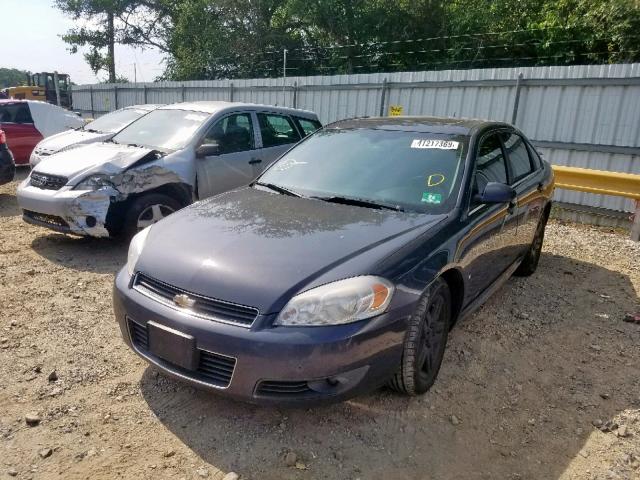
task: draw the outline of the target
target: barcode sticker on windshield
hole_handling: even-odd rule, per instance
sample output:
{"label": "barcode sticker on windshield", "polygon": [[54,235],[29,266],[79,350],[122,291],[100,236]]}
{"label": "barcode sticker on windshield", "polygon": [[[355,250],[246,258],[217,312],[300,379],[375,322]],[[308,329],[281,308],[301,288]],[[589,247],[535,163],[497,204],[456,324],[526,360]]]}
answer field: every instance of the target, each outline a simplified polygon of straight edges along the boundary
{"label": "barcode sticker on windshield", "polygon": [[434,139],[414,139],[411,144],[411,148],[420,149],[436,149],[455,150],[458,148],[459,142],[455,141],[442,140]]}

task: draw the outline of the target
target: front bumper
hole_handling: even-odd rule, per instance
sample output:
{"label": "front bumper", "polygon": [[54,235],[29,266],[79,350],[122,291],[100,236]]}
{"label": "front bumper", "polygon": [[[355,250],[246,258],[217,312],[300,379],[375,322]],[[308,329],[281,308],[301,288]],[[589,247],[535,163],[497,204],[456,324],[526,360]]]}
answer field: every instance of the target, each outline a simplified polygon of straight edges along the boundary
{"label": "front bumper", "polygon": [[18,203],[23,212],[23,218],[26,222],[52,229],[59,232],[86,236],[107,237],[109,233],[105,225],[108,211],[111,203],[112,195],[108,189],[92,191],[73,190],[70,186],[65,186],[58,190],[41,189],[30,185],[30,179],[26,178],[17,189],[17,197]]}
{"label": "front bumper", "polygon": [[[259,327],[266,324],[259,318],[251,328],[225,324],[193,316],[162,304],[130,287],[131,278],[124,268],[116,277],[113,299],[115,315],[125,342],[141,357],[169,375],[196,386],[212,390],[233,398],[258,404],[303,405],[340,401],[379,387],[396,371],[401,359],[406,322],[410,314],[410,306],[388,312],[373,319],[348,325],[325,327]],[[201,360],[197,369],[184,369],[164,360],[150,352],[146,335],[149,322],[194,337]],[[227,372],[224,378],[211,376],[205,367],[218,364]]]}

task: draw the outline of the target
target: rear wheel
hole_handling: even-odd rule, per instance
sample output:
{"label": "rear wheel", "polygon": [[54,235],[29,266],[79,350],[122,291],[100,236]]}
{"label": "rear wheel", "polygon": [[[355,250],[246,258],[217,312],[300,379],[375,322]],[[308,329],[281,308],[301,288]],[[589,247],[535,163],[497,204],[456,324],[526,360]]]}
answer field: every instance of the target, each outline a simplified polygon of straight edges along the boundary
{"label": "rear wheel", "polygon": [[447,341],[449,328],[451,320],[451,294],[447,283],[439,277],[423,296],[409,322],[404,344],[404,349],[400,367],[389,383],[391,387],[400,392],[410,395],[424,394],[434,383],[441,365]]}
{"label": "rear wheel", "polygon": [[125,215],[123,229],[123,233],[129,237],[149,226],[165,218],[183,207],[178,201],[164,194],[151,193],[139,197],[134,200],[129,207]]}
{"label": "rear wheel", "polygon": [[541,253],[546,225],[548,219],[548,215],[544,214],[540,221],[539,221],[533,241],[527,253],[521,263],[515,271],[513,275],[520,276],[530,276],[536,271],[539,261]]}

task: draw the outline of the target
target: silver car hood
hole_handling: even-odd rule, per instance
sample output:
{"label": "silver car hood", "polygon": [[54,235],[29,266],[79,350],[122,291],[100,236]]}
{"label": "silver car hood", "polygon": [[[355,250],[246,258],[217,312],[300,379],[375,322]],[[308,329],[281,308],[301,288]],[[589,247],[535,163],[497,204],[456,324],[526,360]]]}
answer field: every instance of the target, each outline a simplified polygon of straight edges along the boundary
{"label": "silver car hood", "polygon": [[94,143],[63,151],[42,160],[33,170],[35,172],[66,177],[72,184],[89,174],[98,173],[112,175],[123,171],[151,153],[152,149],[129,146],[111,143]]}
{"label": "silver car hood", "polygon": [[68,130],[46,138],[41,141],[36,145],[35,152],[39,154],[52,154],[76,145],[90,143],[101,142],[110,138],[115,134],[111,133],[103,133],[89,132],[81,130]]}

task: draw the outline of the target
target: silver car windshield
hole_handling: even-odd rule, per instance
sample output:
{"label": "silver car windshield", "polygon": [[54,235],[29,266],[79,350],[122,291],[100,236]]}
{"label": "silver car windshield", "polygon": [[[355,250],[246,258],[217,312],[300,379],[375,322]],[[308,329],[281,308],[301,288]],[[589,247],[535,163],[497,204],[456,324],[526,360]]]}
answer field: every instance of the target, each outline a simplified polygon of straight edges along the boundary
{"label": "silver car windshield", "polygon": [[98,133],[116,133],[148,112],[148,110],[132,108],[128,108],[103,115],[103,116],[89,123],[83,127],[83,130]]}
{"label": "silver car windshield", "polygon": [[429,213],[445,213],[455,207],[459,191],[465,158],[468,146],[468,137],[460,135],[450,135],[362,128],[364,129],[326,129],[318,132],[292,149],[268,169],[258,180],[258,185],[269,186],[273,189],[279,188],[295,194],[341,203],[358,201],[365,206],[384,206],[401,210]]}
{"label": "silver car windshield", "polygon": [[127,127],[113,137],[112,141],[119,144],[134,145],[169,151],[183,148],[191,139],[196,130],[209,118],[209,114],[195,111],[172,109],[158,109],[144,116]]}

